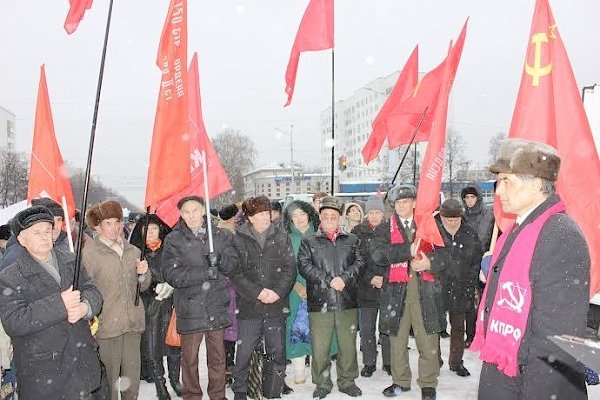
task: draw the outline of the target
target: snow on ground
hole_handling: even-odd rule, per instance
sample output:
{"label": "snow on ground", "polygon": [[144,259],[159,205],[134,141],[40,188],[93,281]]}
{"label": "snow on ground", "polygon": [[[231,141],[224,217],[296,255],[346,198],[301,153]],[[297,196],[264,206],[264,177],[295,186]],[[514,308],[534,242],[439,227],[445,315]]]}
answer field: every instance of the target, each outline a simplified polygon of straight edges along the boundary
{"label": "snow on ground", "polygon": [[[464,357],[464,365],[472,373],[470,377],[460,377],[449,370],[447,363],[449,348],[449,339],[442,339],[441,349],[445,365],[441,369],[437,391],[438,400],[451,399],[465,400],[477,398],[477,391],[481,366],[477,353],[466,350]],[[362,399],[385,398],[382,393],[383,389],[392,384],[391,377],[381,370],[381,359],[378,359],[377,370],[371,378],[359,377],[356,381],[357,386],[361,388],[363,392]],[[306,384],[294,385],[291,365],[288,365],[287,371],[288,375],[287,381],[289,386],[294,389],[294,394],[284,396],[284,400],[311,399],[314,386],[311,382],[310,373],[310,368],[306,368],[308,376]],[[409,344],[410,361],[413,379],[412,390],[397,397],[403,400],[414,400],[421,399],[421,392],[415,381],[418,376],[417,360],[418,362],[418,354],[414,341],[411,337]],[[141,381],[139,400],[147,400],[156,399],[155,385]],[[201,347],[200,377],[203,390],[207,387],[207,373],[205,361],[205,348],[203,343]],[[331,369],[334,388],[326,398],[332,400],[351,399],[346,395],[339,392],[335,386],[335,363]],[[600,385],[587,387],[589,399],[600,399]],[[228,388],[226,394],[228,399],[233,399],[233,392]],[[358,351],[359,371],[362,367],[361,354]],[[173,400],[177,399],[171,387],[167,384]],[[209,399],[205,392],[204,398]]]}

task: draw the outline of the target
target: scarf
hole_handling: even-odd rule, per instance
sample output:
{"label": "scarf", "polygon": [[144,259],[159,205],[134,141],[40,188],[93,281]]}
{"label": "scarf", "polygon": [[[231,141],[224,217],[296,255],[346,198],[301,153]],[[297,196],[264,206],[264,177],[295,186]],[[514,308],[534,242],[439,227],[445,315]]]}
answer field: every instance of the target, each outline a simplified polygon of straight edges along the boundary
{"label": "scarf", "polygon": [[340,230],[339,225],[334,231],[330,232],[325,231],[322,227],[321,225],[319,228],[328,238],[328,239],[334,243],[335,243],[336,240],[340,233]]}
{"label": "scarf", "polygon": [[147,248],[153,252],[154,252],[160,248],[162,243],[161,239],[159,237],[158,239],[152,240],[147,240],[146,243]]}
{"label": "scarf", "polygon": [[[410,277],[408,271],[409,263],[407,261],[399,263],[392,263],[390,266],[388,283],[404,283],[409,281]],[[391,244],[400,244],[404,243],[404,239],[398,226],[396,215],[394,213],[390,219],[390,240]],[[424,271],[420,274],[423,280],[429,282],[434,282],[435,279],[431,273]]]}
{"label": "scarf", "polygon": [[[532,297],[532,292],[530,278],[530,271],[534,250],[541,231],[545,223],[552,215],[565,211],[565,204],[560,201],[545,211],[532,222],[523,227],[506,255],[500,274],[492,308],[489,315],[487,331],[484,327],[484,314],[489,285],[486,285],[480,304],[478,313],[479,317],[476,324],[476,334],[470,349],[476,351],[480,350],[480,360],[496,365],[499,370],[509,377],[515,377],[519,371],[518,362],[518,353],[522,339],[527,327]],[[490,264],[494,266],[512,229],[500,236]]]}

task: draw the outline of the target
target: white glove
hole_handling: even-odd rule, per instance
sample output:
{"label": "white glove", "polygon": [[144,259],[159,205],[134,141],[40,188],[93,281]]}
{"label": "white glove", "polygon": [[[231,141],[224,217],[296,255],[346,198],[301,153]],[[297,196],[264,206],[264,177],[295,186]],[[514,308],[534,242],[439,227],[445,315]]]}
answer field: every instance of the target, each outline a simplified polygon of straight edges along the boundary
{"label": "white glove", "polygon": [[155,299],[161,301],[168,298],[173,294],[174,288],[167,283],[165,282],[163,283],[158,283],[155,288],[154,290],[157,294],[157,296],[155,296]]}

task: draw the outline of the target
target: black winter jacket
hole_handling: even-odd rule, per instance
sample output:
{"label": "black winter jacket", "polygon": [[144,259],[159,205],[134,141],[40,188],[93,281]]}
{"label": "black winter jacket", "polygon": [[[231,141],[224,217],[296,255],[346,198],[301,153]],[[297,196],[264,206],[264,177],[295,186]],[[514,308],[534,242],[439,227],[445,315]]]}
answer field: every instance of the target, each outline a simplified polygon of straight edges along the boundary
{"label": "black winter jacket", "polygon": [[[358,280],[365,263],[360,248],[360,241],[356,235],[340,232],[333,243],[324,232],[319,228],[316,232],[303,237],[300,247],[298,257],[300,274],[307,280],[307,287],[308,307],[310,312],[352,309],[357,307],[357,296]],[[345,283],[345,288],[341,291],[337,291],[330,287],[331,279],[339,276]]]}
{"label": "black winter jacket", "polygon": [[[378,266],[373,260],[370,253],[371,243],[376,235],[376,229],[371,228],[366,221],[354,227],[352,231],[360,240],[360,246],[363,258],[365,261],[365,266],[360,273],[358,287],[358,307],[369,307],[378,308],[381,289],[376,288],[371,284],[371,280],[376,276],[384,276],[388,268]],[[381,224],[386,225],[385,219]]]}
{"label": "black winter jacket", "polygon": [[232,236],[229,232],[213,227],[214,250],[220,259],[220,263],[216,266],[211,266],[208,259],[209,245],[207,238],[201,239],[195,236],[182,219],[180,220],[171,232],[166,236],[161,264],[164,280],[174,287],[174,301],[177,318],[177,331],[181,334],[186,334],[202,331],[216,330],[225,328],[231,324],[229,312],[229,298],[224,278],[236,268],[238,261],[237,254],[232,244]]}
{"label": "black winter jacket", "polygon": [[[91,334],[88,321],[81,319],[73,325],[67,321],[67,312],[60,294],[72,285],[75,262],[75,254],[55,251],[61,279],[60,286],[25,249],[23,254],[0,273],[0,315],[5,332],[11,337],[14,350],[14,357],[19,385],[19,397],[23,399],[74,400],[81,398],[81,393],[89,394],[100,386],[100,365],[96,343]],[[85,266],[81,265],[78,290],[91,307],[92,315],[98,315],[102,305],[102,296],[88,275]]]}
{"label": "black winter jacket", "polygon": [[[403,229],[400,229],[404,242],[399,244],[390,244],[390,223],[380,224],[376,231],[376,235],[372,242],[370,251],[374,262],[378,267],[386,269],[380,300],[380,311],[379,328],[380,332],[391,335],[397,335],[404,308],[407,290],[407,283],[389,283],[389,266],[394,263],[409,262],[409,268],[411,258],[410,243]],[[446,329],[446,321],[440,277],[444,267],[441,263],[435,263],[435,252],[428,256],[432,262],[430,273],[436,278],[433,283],[422,280],[421,274],[416,274],[419,284],[420,302],[425,329],[428,334],[436,333]],[[397,218],[397,225],[402,226],[397,214],[393,213],[391,218]]]}
{"label": "black winter jacket", "polygon": [[468,208],[464,200],[465,193],[464,189],[461,193],[461,198],[465,211],[463,219],[469,225],[474,228],[477,234],[482,251],[485,252],[489,250],[491,238],[495,220],[492,207],[484,204],[481,194],[478,188],[474,187],[477,194],[477,202],[472,208]]}
{"label": "black winter jacket", "polygon": [[462,221],[459,230],[453,235],[446,231],[439,216],[436,221],[445,246],[441,247],[435,246],[435,262],[443,265],[443,272],[441,276],[444,293],[444,303],[447,311],[464,312],[468,306],[473,300],[480,267],[480,263],[482,254],[481,247],[474,228]]}
{"label": "black winter jacket", "polygon": [[[235,247],[240,261],[239,266],[232,278],[237,294],[238,319],[277,318],[282,318],[289,313],[288,298],[291,289],[295,282],[297,273],[295,257],[288,235],[277,225],[271,225],[268,229],[263,249],[251,233],[251,222],[246,222],[237,229],[234,239]],[[264,304],[256,298],[264,288],[270,289],[279,295],[279,300],[271,304]]]}

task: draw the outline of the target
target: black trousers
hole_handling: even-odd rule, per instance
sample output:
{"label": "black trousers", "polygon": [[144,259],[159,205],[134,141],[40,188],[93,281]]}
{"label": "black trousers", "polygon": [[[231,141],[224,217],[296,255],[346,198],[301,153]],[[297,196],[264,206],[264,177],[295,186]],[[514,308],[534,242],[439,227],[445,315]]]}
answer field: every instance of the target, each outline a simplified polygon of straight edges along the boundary
{"label": "black trousers", "polygon": [[[378,308],[372,307],[359,307],[360,342],[362,354],[363,365],[368,366],[375,366],[377,357],[377,344],[376,333]],[[390,366],[390,349],[389,336],[381,333],[380,332],[379,337],[382,349],[382,357],[383,365]]]}
{"label": "black trousers", "polygon": [[251,357],[260,340],[264,338],[265,350],[267,357],[272,360],[276,368],[281,371],[285,371],[286,366],[285,347],[285,317],[279,318],[257,319],[238,319],[238,341],[236,353],[236,360],[233,375],[234,381],[231,387],[234,393],[247,393],[247,382]]}

